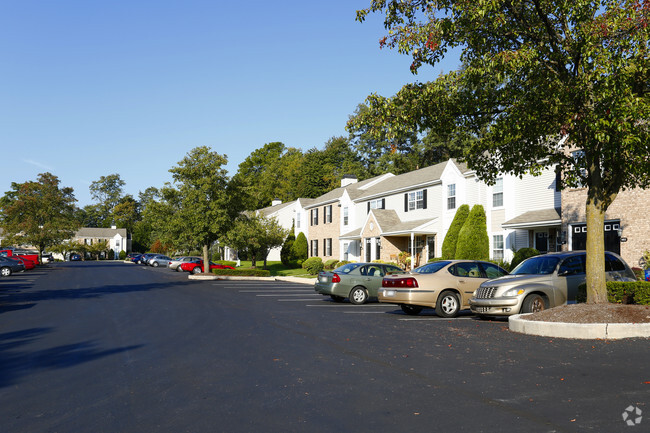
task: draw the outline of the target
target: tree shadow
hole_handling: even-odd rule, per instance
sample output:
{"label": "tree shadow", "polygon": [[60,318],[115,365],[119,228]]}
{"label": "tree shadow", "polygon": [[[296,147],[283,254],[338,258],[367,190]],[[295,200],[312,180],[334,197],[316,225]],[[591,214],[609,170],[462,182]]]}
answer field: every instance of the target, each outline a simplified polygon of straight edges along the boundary
{"label": "tree shadow", "polygon": [[93,341],[84,341],[79,343],[63,345],[51,348],[33,351],[21,351],[17,349],[38,339],[45,334],[51,332],[52,328],[33,328],[20,331],[0,334],[0,389],[18,383],[21,378],[33,373],[46,370],[69,368],[104,357],[143,347],[143,345],[134,345],[110,349],[99,349]]}

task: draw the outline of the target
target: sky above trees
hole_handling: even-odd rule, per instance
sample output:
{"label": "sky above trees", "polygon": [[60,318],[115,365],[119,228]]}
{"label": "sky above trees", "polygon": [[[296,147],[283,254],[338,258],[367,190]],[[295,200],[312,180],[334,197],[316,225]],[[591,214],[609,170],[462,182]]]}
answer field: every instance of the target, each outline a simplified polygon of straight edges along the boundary
{"label": "sky above trees", "polygon": [[409,71],[410,58],[389,50],[380,50],[378,41],[384,34],[380,16],[361,24],[355,21],[356,10],[368,6],[369,1],[336,0],[322,3],[295,0],[256,3],[191,0],[88,2],[74,0],[46,3],[27,0],[7,3],[0,18],[0,48],[3,53],[0,142],[3,148],[12,148],[11,162],[4,162],[0,193],[10,190],[11,182],[34,180],[39,173],[50,172],[59,177],[62,185],[73,187],[80,206],[92,203],[89,187],[99,176],[117,172],[125,182],[124,192],[136,196],[150,186],[160,187],[172,178],[168,170],[195,146],[207,146],[228,157],[228,175],[234,175],[239,164],[254,150],[274,141],[303,150],[322,148],[331,137],[348,135],[344,126],[357,107],[372,92],[391,96],[406,82],[434,79],[440,72],[456,68],[454,61],[421,72],[414,78]]}

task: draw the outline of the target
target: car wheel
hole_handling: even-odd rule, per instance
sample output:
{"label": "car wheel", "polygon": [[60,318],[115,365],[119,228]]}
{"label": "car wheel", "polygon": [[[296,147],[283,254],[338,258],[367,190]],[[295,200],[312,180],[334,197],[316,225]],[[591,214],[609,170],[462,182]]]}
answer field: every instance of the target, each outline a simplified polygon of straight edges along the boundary
{"label": "car wheel", "polygon": [[365,288],[360,286],[357,286],[352,289],[349,295],[350,302],[356,305],[360,305],[366,303],[368,296],[367,292]]}
{"label": "car wheel", "polygon": [[159,265],[159,263],[157,262],[153,262],[152,265],[154,267],[158,267]]}
{"label": "car wheel", "polygon": [[179,267],[181,266],[179,266],[175,268],[176,273],[177,272],[181,272],[183,270]]}
{"label": "car wheel", "polygon": [[340,303],[344,301],[344,297],[335,295],[330,295],[330,298],[335,302]]}
{"label": "car wheel", "polygon": [[192,273],[194,274],[198,274],[202,273],[202,269],[198,266],[197,266],[193,268]]}
{"label": "car wheel", "polygon": [[8,267],[4,267],[0,269],[0,274],[2,277],[6,277],[11,275],[12,273],[11,269]]}
{"label": "car wheel", "polygon": [[441,317],[448,318],[456,317],[458,315],[460,308],[460,302],[458,298],[457,294],[451,291],[444,291],[439,296],[435,310],[436,314]]}
{"label": "car wheel", "polygon": [[409,315],[417,315],[421,312],[423,308],[422,307],[406,304],[400,304],[400,308],[401,308],[403,312]]}
{"label": "car wheel", "polygon": [[531,294],[526,297],[523,302],[521,312],[524,313],[533,313],[542,311],[548,308],[548,306],[545,298],[538,294]]}

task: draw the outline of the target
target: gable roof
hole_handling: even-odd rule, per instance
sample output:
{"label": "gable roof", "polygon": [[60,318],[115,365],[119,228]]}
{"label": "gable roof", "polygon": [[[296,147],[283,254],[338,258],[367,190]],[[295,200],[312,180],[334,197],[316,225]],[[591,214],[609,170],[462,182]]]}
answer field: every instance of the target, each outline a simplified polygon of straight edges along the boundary
{"label": "gable roof", "polygon": [[353,199],[363,194],[364,189],[376,184],[381,184],[385,179],[394,178],[394,175],[389,173],[378,176],[350,184],[344,187],[340,187],[330,191],[316,198],[309,204],[305,203],[304,209],[315,207],[337,201],[342,197],[344,192],[347,191],[349,196]]}
{"label": "gable roof", "polygon": [[538,226],[557,225],[561,225],[561,209],[557,208],[551,208],[549,209],[545,209],[529,211],[519,215],[516,217],[503,223],[501,227],[510,229],[523,228],[529,228]]}
{"label": "gable roof", "polygon": [[296,202],[296,200],[293,201],[279,204],[274,206],[270,206],[265,208],[259,209],[257,211],[267,217],[272,214],[279,211],[284,208],[288,207],[289,206],[293,206]]}
{"label": "gable roof", "polygon": [[383,196],[400,191],[407,190],[440,182],[442,175],[448,164],[452,164],[464,175],[468,175],[474,172],[463,163],[461,163],[454,159],[449,160],[427,167],[392,177],[389,182],[380,183],[364,191],[362,194],[352,198],[356,201],[366,200],[378,196]]}
{"label": "gable roof", "polygon": [[117,234],[124,238],[128,237],[127,236],[127,230],[124,228],[116,229],[108,228],[104,228],[82,227],[75,233],[74,238],[113,238]]}

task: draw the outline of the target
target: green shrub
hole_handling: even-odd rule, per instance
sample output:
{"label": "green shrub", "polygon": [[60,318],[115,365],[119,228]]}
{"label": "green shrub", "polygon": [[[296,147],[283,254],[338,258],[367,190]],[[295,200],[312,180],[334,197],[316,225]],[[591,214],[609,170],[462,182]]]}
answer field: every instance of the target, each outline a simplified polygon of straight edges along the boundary
{"label": "green shrub", "polygon": [[292,229],[287,237],[284,242],[280,253],[280,257],[282,264],[286,266],[290,266],[290,263],[296,259],[292,253],[292,249],[296,238]]}
{"label": "green shrub", "polygon": [[119,255],[119,259],[121,260],[125,260],[127,255],[126,251],[120,251]]}
{"label": "green shrub", "polygon": [[217,264],[229,266],[236,267],[237,263],[236,261],[218,260],[213,262],[216,264]]}
{"label": "green shrub", "polygon": [[497,260],[490,260],[491,263],[495,264],[505,270],[509,272],[513,269],[512,268],[511,263],[505,260],[501,259]]}
{"label": "green shrub", "polygon": [[489,238],[487,233],[486,216],[485,211],[482,205],[474,205],[462,228],[458,234],[458,239],[455,257],[456,259],[477,260],[489,260]]}
{"label": "green shrub", "polygon": [[463,204],[457,209],[456,213],[443,242],[442,247],[442,254],[441,259],[447,260],[456,258],[456,252],[459,233],[468,217],[470,213],[470,209],[467,204]]}
{"label": "green shrub", "polygon": [[[608,281],[606,284],[608,301],[612,303],[634,304],[643,305],[650,305],[650,282],[642,281],[625,282],[617,281]],[[578,288],[576,299],[577,303],[582,303],[586,302],[586,283],[582,283]]]}
{"label": "green shrub", "polygon": [[538,250],[534,248],[521,248],[514,253],[514,257],[510,265],[512,270],[520,263],[526,259],[540,254]]}
{"label": "green shrub", "polygon": [[350,261],[342,260],[337,263],[336,268],[340,267],[346,264],[351,263]]}
{"label": "green shrub", "polygon": [[261,269],[243,269],[213,269],[212,272],[217,275],[226,276],[248,276],[267,277],[271,275],[270,271]]}
{"label": "green shrub", "polygon": [[337,267],[338,261],[337,259],[329,259],[331,260],[327,260],[324,264],[324,269],[329,270],[335,269]]}
{"label": "green shrub", "polygon": [[430,263],[439,261],[448,260],[441,257],[433,257],[435,258],[430,258],[427,263]]}
{"label": "green shrub", "polygon": [[303,232],[300,232],[296,238],[291,249],[291,255],[297,263],[302,264],[308,257],[308,248],[309,248],[308,244],[307,239]]}
{"label": "green shrub", "polygon": [[324,269],[324,265],[320,257],[311,257],[304,261],[302,265],[302,268],[308,271],[312,275],[316,275]]}

